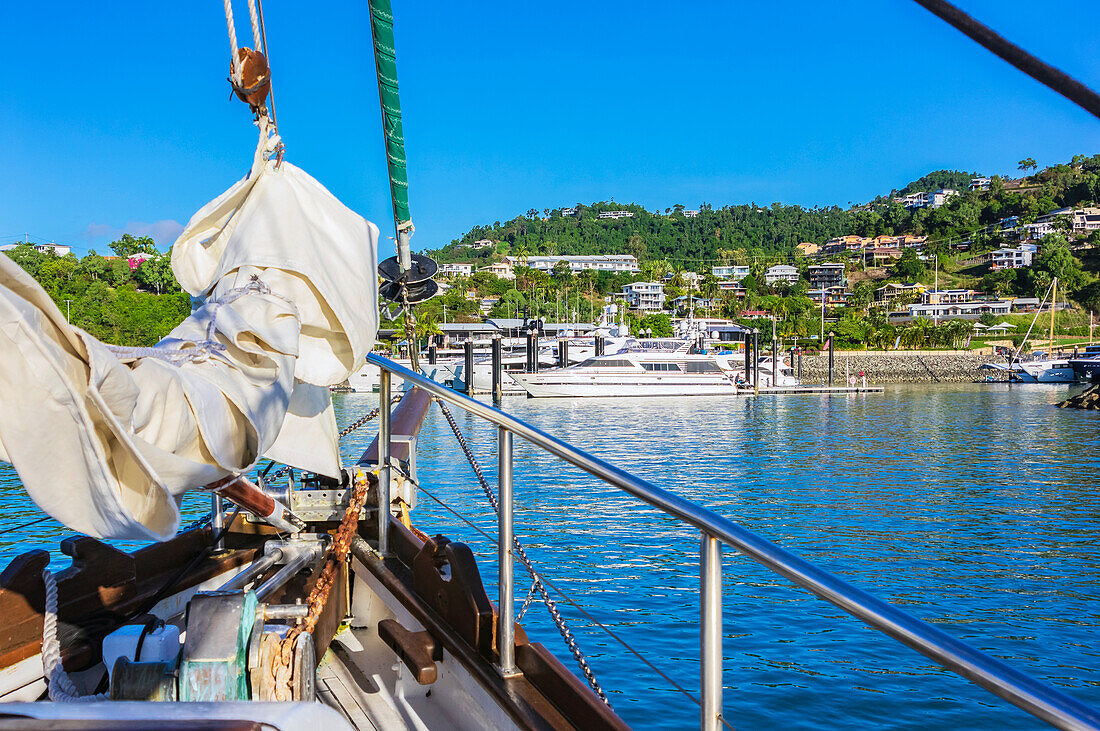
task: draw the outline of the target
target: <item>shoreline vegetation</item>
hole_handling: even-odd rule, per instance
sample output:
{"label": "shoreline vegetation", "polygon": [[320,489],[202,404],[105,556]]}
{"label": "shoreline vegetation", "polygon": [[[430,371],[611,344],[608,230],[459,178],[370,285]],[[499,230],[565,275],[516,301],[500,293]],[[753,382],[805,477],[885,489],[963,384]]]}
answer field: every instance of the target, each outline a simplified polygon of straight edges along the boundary
{"label": "shoreline vegetation", "polygon": [[[999,298],[1042,298],[1054,277],[1059,278],[1059,309],[1055,318],[1056,337],[1089,337],[1089,312],[1100,312],[1100,230],[1075,231],[1066,217],[1056,218],[1029,267],[993,270],[985,260],[993,250],[1016,243],[1015,231],[1057,209],[1089,207],[1100,201],[1100,156],[1077,155],[1069,162],[1039,170],[1032,159],[1020,160],[1020,179],[948,170],[935,171],[901,188],[851,208],[745,204],[717,208],[705,203],[693,211],[680,204],[658,211],[612,201],[528,211],[510,220],[476,227],[446,245],[427,253],[441,263],[465,263],[473,266],[473,274],[451,278],[446,293],[417,307],[421,337],[437,331],[439,322],[473,322],[483,317],[545,317],[552,320],[592,320],[603,304],[633,281],[662,281],[668,302],[691,292],[707,304],[693,309],[696,316],[723,318],[770,333],[789,343],[805,344],[821,330],[820,300],[811,300],[807,269],[813,264],[844,262],[847,290],[843,306],[827,306],[824,331],[842,347],[866,348],[987,347],[971,320],[933,322],[923,317],[901,324],[887,318],[887,308],[875,304],[874,291],[891,282],[980,291]],[[905,248],[889,266],[872,266],[846,252],[828,256],[806,257],[798,247],[849,235],[865,238],[911,236],[923,237],[921,248]],[[522,260],[536,255],[634,255],[640,271],[634,274],[587,270],[574,273],[564,264],[547,273],[522,266]],[[671,316],[681,312],[628,313],[633,331],[645,328],[660,336],[671,334]],[[1016,326],[1016,331],[996,338],[1020,345],[1034,313],[982,317],[983,326],[1005,321]],[[748,266],[749,274],[740,279],[743,293],[719,288],[712,266]],[[906,207],[905,198],[946,188],[958,191],[936,207]],[[795,266],[799,282],[766,285],[763,272],[776,263]],[[519,261],[511,281],[479,269],[507,258]],[[893,298],[889,306],[899,309],[920,299],[914,292],[909,300]],[[968,189],[974,179],[987,181],[987,189]]]}
{"label": "shoreline vegetation", "polygon": [[[874,290],[890,282],[979,290],[1001,297],[1042,297],[1054,276],[1059,277],[1059,300],[1070,306],[1055,313],[1056,338],[1081,342],[1091,335],[1089,312],[1100,311],[1100,229],[1083,235],[1060,222],[1042,239],[1031,267],[991,271],[980,259],[994,249],[1013,242],[997,223],[1014,216],[1024,225],[1061,206],[1086,206],[1100,200],[1100,156],[1078,156],[1069,162],[1036,171],[1033,160],[1021,160],[1022,178],[989,177],[988,190],[966,190],[975,173],[939,170],[869,202],[847,208],[752,204],[690,210],[679,204],[658,212],[613,202],[529,211],[511,220],[477,227],[430,254],[442,264],[466,261],[478,267],[502,261],[505,256],[625,254],[636,256],[640,271],[635,274],[571,270],[563,265],[548,273],[517,265],[513,281],[482,271],[443,280],[447,291],[416,308],[418,337],[440,332],[440,322],[474,322],[489,317],[542,317],[553,320],[594,321],[603,304],[632,281],[663,281],[668,301],[691,292],[707,304],[693,308],[694,316],[728,319],[776,336],[787,345],[817,346],[822,325],[821,305],[811,300],[806,276],[809,265],[843,260],[848,289],[843,306],[829,306],[824,316],[824,333],[841,349],[896,350],[987,348],[993,344],[1019,346],[1034,314],[984,315],[980,323],[1009,322],[1016,330],[995,337],[983,335],[971,320],[893,322],[874,300]],[[190,297],[179,289],[170,269],[170,252],[160,252],[152,238],[125,235],[110,244],[112,255],[59,256],[53,245],[23,244],[7,247],[5,253],[38,280],[72,322],[102,340],[122,345],[149,346],[161,339],[190,312]],[[819,244],[839,236],[925,236],[921,251],[908,247],[891,266],[874,267],[843,254],[812,259],[799,252],[798,243]],[[680,311],[626,313],[632,329],[670,337],[673,316],[688,314]],[[937,208],[905,208],[903,197],[951,186],[960,191]],[[749,268],[738,293],[720,290],[710,267],[736,264]],[[774,263],[791,263],[798,269],[799,283],[766,285],[763,273]],[[1048,325],[1042,322],[1028,344],[1046,343]],[[607,211],[628,212],[632,217],[599,217]],[[486,241],[489,247],[471,248],[472,243]]]}

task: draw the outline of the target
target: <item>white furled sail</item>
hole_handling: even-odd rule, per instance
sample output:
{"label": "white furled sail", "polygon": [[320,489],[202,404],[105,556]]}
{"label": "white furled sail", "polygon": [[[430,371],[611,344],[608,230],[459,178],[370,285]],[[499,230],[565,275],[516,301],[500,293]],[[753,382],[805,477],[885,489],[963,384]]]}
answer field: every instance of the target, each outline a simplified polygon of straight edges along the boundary
{"label": "white furled sail", "polygon": [[167,539],[179,528],[179,499],[185,491],[250,468],[263,456],[334,477],[340,469],[336,425],[328,389],[358,369],[373,346],[378,323],[376,266],[378,229],[342,204],[306,172],[270,157],[276,143],[261,118],[261,142],[250,174],[195,214],[173,248],[172,268],[182,287],[204,303],[154,348],[114,348],[69,325],[44,290],[9,258],[0,256],[0,457],[14,464],[29,495],[44,511],[71,528],[100,538]]}

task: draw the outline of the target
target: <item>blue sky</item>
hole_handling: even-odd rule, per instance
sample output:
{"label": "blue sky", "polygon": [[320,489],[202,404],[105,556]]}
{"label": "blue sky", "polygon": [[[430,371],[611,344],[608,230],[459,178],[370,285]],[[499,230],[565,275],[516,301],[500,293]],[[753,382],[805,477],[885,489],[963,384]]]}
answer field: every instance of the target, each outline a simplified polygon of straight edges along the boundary
{"label": "blue sky", "polygon": [[[1026,155],[1045,165],[1100,151],[1100,122],[1003,63],[911,2],[775,3],[448,3],[395,1],[396,33],[416,248],[436,248],[477,224],[507,219],[527,210],[609,199],[663,209],[674,204],[795,203],[809,206],[863,201],[943,166],[1009,175]],[[0,69],[0,244],[29,235],[101,251],[123,231],[152,235],[165,248],[193,212],[246,172],[256,137],[246,108],[228,96],[228,45],[221,2],[152,3],[119,1],[108,3],[18,3],[6,8]],[[277,113],[290,160],[310,172],[351,207],[393,235],[366,3],[266,1],[265,6]],[[1029,50],[1096,88],[1100,81],[1100,4],[1093,2],[1038,3],[1009,0],[963,0],[962,7]],[[241,39],[248,35],[246,3],[236,8]]]}

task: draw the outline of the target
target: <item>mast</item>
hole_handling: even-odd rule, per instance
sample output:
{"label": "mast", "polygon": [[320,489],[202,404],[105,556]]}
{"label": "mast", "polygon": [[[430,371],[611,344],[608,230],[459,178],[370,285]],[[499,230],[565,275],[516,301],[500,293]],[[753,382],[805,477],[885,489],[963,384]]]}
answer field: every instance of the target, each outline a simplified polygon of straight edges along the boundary
{"label": "mast", "polygon": [[1053,358],[1054,342],[1054,331],[1055,313],[1056,301],[1057,277],[1054,277],[1052,284],[1051,302],[1050,325],[1049,336],[1050,346],[1048,352],[1048,357]]}
{"label": "mast", "polygon": [[409,238],[412,229],[408,198],[407,166],[397,76],[392,12],[390,0],[369,0],[374,48],[384,140],[386,150],[398,256],[403,271],[411,267],[409,244]]}

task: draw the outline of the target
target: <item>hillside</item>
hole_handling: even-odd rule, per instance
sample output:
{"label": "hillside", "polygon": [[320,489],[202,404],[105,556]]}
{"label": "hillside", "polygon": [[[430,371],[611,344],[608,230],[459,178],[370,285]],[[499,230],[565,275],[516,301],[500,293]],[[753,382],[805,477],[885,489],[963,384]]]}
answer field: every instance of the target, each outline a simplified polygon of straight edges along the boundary
{"label": "hillside", "polygon": [[[190,314],[190,297],[179,288],[169,266],[169,255],[161,255],[150,238],[135,238],[126,234],[111,245],[115,256],[105,257],[92,252],[79,259],[71,253],[63,256],[28,245],[20,245],[4,252],[39,282],[64,314],[68,312],[72,323],[104,342],[129,346],[152,346]],[[138,260],[144,253],[150,257],[137,265]],[[133,266],[127,257],[136,257]]]}
{"label": "hillside", "polygon": [[[994,177],[989,191],[968,191],[966,187],[974,173],[946,170],[934,171],[891,193],[850,209],[835,207],[812,208],[774,203],[765,208],[754,204],[717,207],[702,203],[695,216],[686,216],[682,204],[663,211],[649,211],[640,205],[597,202],[590,205],[577,204],[575,215],[562,215],[562,209],[531,210],[510,220],[475,227],[442,248],[427,253],[442,262],[489,260],[506,254],[576,254],[631,253],[641,261],[659,259],[691,269],[693,264],[793,259],[795,246],[802,242],[820,243],[843,234],[866,236],[912,234],[929,236],[931,251],[957,240],[977,238],[990,243],[999,243],[995,234],[985,229],[1012,215],[1027,223],[1052,209],[1100,200],[1100,156],[1076,156],[1070,163],[1048,167],[1016,182]],[[909,193],[933,190],[947,185],[961,191],[941,208],[907,209],[893,198]],[[599,219],[598,213],[615,210],[630,211],[633,218]],[[495,247],[473,251],[462,246],[486,239],[496,243]]]}

